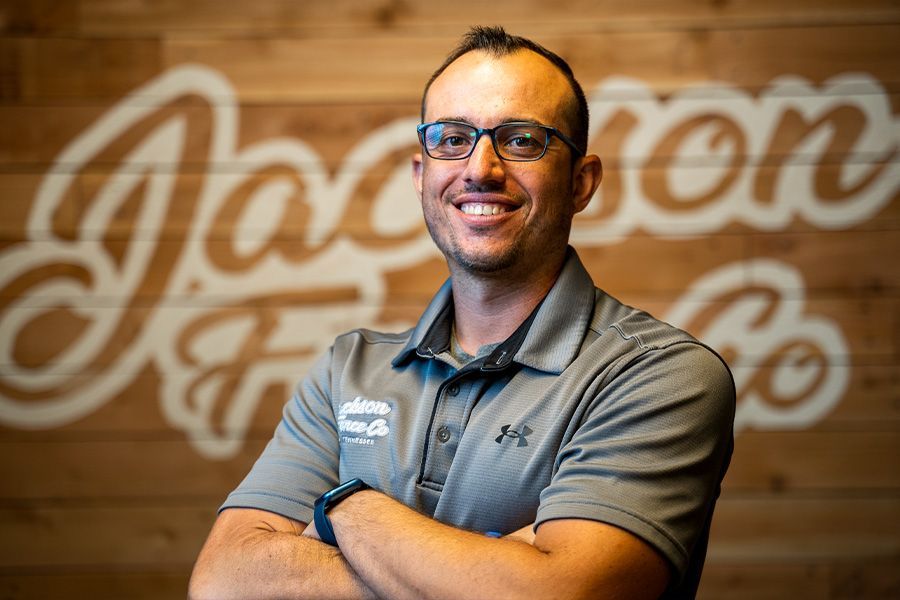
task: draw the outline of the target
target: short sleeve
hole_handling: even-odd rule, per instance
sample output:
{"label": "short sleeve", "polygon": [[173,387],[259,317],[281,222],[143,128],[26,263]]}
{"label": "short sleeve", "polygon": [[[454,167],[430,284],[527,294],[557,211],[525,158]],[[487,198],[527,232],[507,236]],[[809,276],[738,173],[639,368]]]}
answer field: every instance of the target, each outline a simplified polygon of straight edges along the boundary
{"label": "short sleeve", "polygon": [[542,491],[536,522],[565,518],[581,518],[605,522],[629,531],[660,551],[682,577],[687,571],[696,544],[705,543],[712,512],[732,450],[735,395],[732,374],[717,355],[696,342],[678,342],[667,347],[647,350],[623,365],[601,385],[573,436],[561,449],[550,485]]}
{"label": "short sleeve", "polygon": [[313,504],[316,497],[338,484],[339,456],[339,441],[331,399],[331,366],[333,350],[329,350],[316,363],[310,372],[298,385],[293,395],[283,409],[282,418],[275,431],[274,435],[248,474],[235,490],[229,494],[219,511],[229,508],[255,508],[269,511],[306,523],[312,520]]}

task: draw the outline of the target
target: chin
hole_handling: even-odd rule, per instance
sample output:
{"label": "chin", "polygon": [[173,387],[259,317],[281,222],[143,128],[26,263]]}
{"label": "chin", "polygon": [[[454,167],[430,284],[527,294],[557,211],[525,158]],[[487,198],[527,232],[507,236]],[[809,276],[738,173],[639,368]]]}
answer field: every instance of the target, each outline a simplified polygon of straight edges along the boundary
{"label": "chin", "polygon": [[515,265],[519,262],[520,253],[516,247],[502,252],[466,252],[457,250],[451,253],[452,259],[463,269],[470,272],[489,274],[507,270]]}

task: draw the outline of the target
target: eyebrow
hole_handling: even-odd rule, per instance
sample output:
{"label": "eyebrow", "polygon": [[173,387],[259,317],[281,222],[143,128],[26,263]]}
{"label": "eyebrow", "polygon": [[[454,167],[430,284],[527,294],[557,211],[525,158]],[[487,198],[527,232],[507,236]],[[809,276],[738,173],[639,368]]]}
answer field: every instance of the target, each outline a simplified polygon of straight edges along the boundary
{"label": "eyebrow", "polygon": [[[512,123],[526,123],[536,125],[547,126],[543,123],[532,118],[521,118],[511,117],[502,120],[491,127],[492,128],[502,125]],[[465,123],[477,128],[477,127],[469,118],[458,116],[453,117],[442,117],[435,119],[435,122],[446,121],[453,121]]]}

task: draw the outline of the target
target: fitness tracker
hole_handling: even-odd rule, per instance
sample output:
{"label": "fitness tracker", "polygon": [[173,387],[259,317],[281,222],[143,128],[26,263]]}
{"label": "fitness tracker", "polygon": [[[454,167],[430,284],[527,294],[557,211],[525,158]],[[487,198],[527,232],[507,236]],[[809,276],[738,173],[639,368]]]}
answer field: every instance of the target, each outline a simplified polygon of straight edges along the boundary
{"label": "fitness tracker", "polygon": [[372,488],[360,479],[355,478],[340,485],[326,492],[314,502],[314,521],[318,535],[322,541],[333,546],[338,546],[331,523],[327,516],[327,511],[354,493]]}

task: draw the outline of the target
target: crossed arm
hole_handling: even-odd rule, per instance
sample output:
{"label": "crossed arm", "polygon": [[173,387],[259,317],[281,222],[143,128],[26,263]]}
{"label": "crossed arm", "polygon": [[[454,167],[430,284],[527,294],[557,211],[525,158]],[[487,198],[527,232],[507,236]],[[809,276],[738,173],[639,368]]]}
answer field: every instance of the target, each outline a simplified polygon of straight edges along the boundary
{"label": "crossed arm", "polygon": [[427,600],[433,598],[629,598],[657,598],[666,587],[670,567],[658,553],[640,539],[616,527],[593,521],[567,519],[544,522],[532,537],[529,527],[499,540],[441,524],[376,491],[368,490],[350,496],[329,513],[341,549],[336,549],[319,541],[314,527],[269,512],[250,509],[227,509],[220,514],[198,559],[190,584],[189,597],[193,600],[240,598],[403,599]]}

